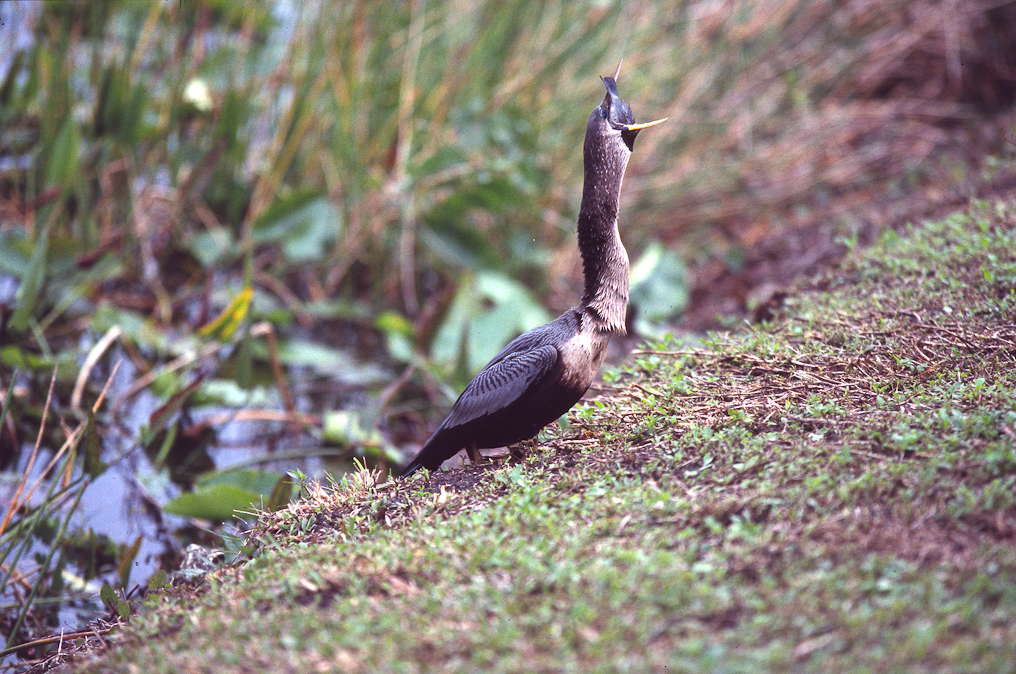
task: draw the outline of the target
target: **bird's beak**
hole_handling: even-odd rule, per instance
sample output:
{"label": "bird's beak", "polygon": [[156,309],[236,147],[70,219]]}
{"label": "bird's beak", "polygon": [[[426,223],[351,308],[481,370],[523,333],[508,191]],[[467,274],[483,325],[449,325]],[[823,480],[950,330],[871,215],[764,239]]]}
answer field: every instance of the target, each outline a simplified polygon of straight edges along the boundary
{"label": "bird's beak", "polygon": [[635,131],[657,125],[664,122],[670,118],[662,118],[650,122],[635,124],[626,126],[626,129],[630,131]]}
{"label": "bird's beak", "polygon": [[[619,76],[623,60],[617,66],[613,77],[601,77],[607,89],[607,93],[602,104],[605,110],[609,110],[611,105],[627,108],[623,101],[618,97],[616,86],[616,81]],[[664,118],[644,123],[628,125],[624,127],[627,131],[638,131],[642,129],[657,125],[667,120],[669,118]]]}

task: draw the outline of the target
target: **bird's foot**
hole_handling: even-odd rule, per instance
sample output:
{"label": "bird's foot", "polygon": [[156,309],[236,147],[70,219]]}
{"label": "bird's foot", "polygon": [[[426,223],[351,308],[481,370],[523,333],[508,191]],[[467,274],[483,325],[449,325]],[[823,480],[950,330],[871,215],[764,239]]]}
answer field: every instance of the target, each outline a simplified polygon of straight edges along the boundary
{"label": "bird's foot", "polygon": [[482,456],[479,451],[475,444],[469,446],[465,448],[466,453],[472,465],[479,465],[482,461]]}
{"label": "bird's foot", "polygon": [[508,447],[508,451],[509,459],[515,462],[519,462],[525,459],[527,455],[533,452],[537,446],[537,442],[534,437],[533,439],[525,440]]}

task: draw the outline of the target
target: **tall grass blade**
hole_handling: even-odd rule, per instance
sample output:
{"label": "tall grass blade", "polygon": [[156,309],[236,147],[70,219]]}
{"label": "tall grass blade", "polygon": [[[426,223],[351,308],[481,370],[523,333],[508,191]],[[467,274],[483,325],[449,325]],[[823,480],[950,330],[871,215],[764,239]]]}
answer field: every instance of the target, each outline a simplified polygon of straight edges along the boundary
{"label": "tall grass blade", "polygon": [[35,243],[29,265],[21,279],[21,283],[16,296],[16,305],[9,324],[11,329],[17,332],[26,332],[36,309],[38,298],[47,274],[47,258],[49,238],[48,231],[44,230],[39,235]]}

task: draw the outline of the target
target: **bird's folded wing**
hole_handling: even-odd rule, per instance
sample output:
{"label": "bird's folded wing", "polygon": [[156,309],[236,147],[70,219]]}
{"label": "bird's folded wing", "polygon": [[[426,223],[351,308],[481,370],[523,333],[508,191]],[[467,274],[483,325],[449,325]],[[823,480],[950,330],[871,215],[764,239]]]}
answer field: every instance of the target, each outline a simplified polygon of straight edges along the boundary
{"label": "bird's folded wing", "polygon": [[443,426],[447,428],[457,426],[502,409],[519,399],[537,382],[549,373],[557,362],[559,355],[557,349],[551,345],[544,345],[539,347],[509,354],[485,367],[467,386],[455,404]]}

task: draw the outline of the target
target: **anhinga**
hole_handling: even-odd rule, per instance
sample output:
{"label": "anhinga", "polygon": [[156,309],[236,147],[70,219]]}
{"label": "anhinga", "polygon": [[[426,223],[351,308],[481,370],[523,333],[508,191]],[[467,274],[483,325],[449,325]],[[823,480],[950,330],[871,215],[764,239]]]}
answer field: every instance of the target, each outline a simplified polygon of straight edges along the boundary
{"label": "anhinga", "polygon": [[583,150],[584,182],[577,227],[578,243],[583,263],[584,291],[581,303],[546,325],[531,330],[514,339],[484,367],[466,387],[451,412],[402,473],[404,477],[423,467],[433,470],[463,448],[476,463],[479,449],[506,446],[535,437],[539,430],[565,413],[584,395],[601,366],[611,334],[624,334],[629,285],[629,260],[619,235],[617,220],[621,182],[639,130],[666,120],[637,124],[626,102],[620,99],[615,82],[621,66],[613,77],[601,77],[607,91],[602,103],[592,111],[588,121]]}

